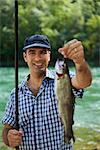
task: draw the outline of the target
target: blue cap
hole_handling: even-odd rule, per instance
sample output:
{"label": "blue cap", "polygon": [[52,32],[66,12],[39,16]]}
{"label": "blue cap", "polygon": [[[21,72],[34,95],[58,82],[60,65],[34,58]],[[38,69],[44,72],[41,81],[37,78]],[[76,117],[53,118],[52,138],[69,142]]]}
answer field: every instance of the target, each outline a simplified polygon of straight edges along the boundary
{"label": "blue cap", "polygon": [[51,49],[51,46],[49,41],[47,37],[48,36],[42,35],[32,35],[32,36],[25,39],[25,41],[23,51],[24,51],[29,48],[38,47],[44,48]]}

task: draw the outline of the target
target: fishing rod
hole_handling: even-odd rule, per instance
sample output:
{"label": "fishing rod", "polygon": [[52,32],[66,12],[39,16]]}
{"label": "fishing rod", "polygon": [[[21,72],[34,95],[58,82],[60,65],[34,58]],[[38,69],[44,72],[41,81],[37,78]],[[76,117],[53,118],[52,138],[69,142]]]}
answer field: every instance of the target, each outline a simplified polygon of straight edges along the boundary
{"label": "fishing rod", "polygon": [[[16,129],[19,130],[19,119],[18,104],[18,52],[19,54],[18,47],[18,0],[15,0],[15,100],[16,106],[15,104],[16,108],[15,107],[16,111],[15,109],[16,118]],[[16,147],[16,150],[19,150],[19,147]]]}

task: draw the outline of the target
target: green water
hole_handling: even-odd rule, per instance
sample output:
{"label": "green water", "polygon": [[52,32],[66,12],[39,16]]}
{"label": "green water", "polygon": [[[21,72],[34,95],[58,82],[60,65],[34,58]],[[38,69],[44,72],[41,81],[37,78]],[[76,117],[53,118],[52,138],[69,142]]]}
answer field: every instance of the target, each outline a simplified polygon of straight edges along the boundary
{"label": "green water", "polygon": [[89,87],[85,89],[84,95],[82,100],[77,101],[76,105],[75,114],[75,126],[80,127],[88,127],[93,129],[99,132],[100,132],[100,68],[95,68],[93,69],[92,70],[92,74],[93,78],[92,85]]}
{"label": "green water", "polygon": [[[91,86],[85,89],[84,95],[82,100],[79,99],[77,100],[75,108],[75,113],[74,118],[75,122],[74,126],[77,131],[77,129],[84,128],[88,128],[90,132],[91,131],[94,131],[96,135],[100,132],[100,68],[93,68],[92,71],[93,81]],[[1,120],[3,116],[6,103],[8,99],[9,94],[11,91],[13,87],[14,89],[15,83],[15,72],[14,68],[0,68],[0,128],[2,128],[1,124]],[[26,68],[20,68],[19,71],[19,83],[28,73],[28,69]],[[0,133],[1,135],[1,131],[0,129]],[[79,130],[77,132],[78,134]],[[81,132],[81,130],[79,131]],[[79,148],[79,145],[78,146]]]}
{"label": "green water", "polygon": [[[92,68],[93,81],[91,86],[85,89],[84,95],[82,100],[78,99],[76,103],[75,116],[74,114],[75,120],[75,126],[82,127],[90,127],[94,128],[94,129],[99,131],[100,121],[100,69],[98,68],[94,68],[93,70]],[[7,101],[7,97],[8,97],[10,92],[13,87],[14,89],[15,83],[15,72],[14,68],[0,68],[0,119],[1,119],[4,112],[4,108]],[[19,83],[28,73],[28,69],[26,68],[20,68],[19,71]]]}

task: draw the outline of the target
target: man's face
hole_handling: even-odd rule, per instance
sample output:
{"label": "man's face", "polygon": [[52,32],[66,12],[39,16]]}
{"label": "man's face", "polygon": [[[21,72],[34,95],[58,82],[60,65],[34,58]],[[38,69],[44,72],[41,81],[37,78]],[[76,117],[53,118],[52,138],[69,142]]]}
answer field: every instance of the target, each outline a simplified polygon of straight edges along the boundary
{"label": "man's face", "polygon": [[23,56],[25,61],[28,65],[30,70],[31,71],[35,73],[41,73],[45,71],[46,71],[46,69],[48,66],[48,64],[50,60],[50,51],[48,49],[44,48],[30,48],[26,50],[27,51],[23,53]]}

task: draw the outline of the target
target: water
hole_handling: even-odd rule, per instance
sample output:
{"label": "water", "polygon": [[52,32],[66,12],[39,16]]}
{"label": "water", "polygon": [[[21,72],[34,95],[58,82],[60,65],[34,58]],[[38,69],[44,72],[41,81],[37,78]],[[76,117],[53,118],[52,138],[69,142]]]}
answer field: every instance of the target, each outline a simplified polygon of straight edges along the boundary
{"label": "water", "polygon": [[82,100],[77,100],[76,104],[75,115],[75,126],[80,127],[80,126],[83,127],[88,127],[100,132],[100,68],[95,68],[93,69],[92,70],[92,74],[93,78],[92,85],[89,87],[85,89],[84,95]]}
{"label": "water", "polygon": [[[74,118],[75,122],[74,126],[77,127],[88,127],[93,129],[97,131],[100,131],[100,69],[98,68],[94,68],[93,70],[92,68],[93,80],[92,85],[88,88],[85,89],[84,96],[82,100],[77,100],[75,108],[75,113]],[[0,68],[0,121],[4,113],[5,106],[7,101],[7,97],[8,97],[10,92],[15,85],[15,77],[14,68]],[[26,68],[20,68],[19,71],[19,83],[23,78],[24,77],[28,74],[28,69]]]}

